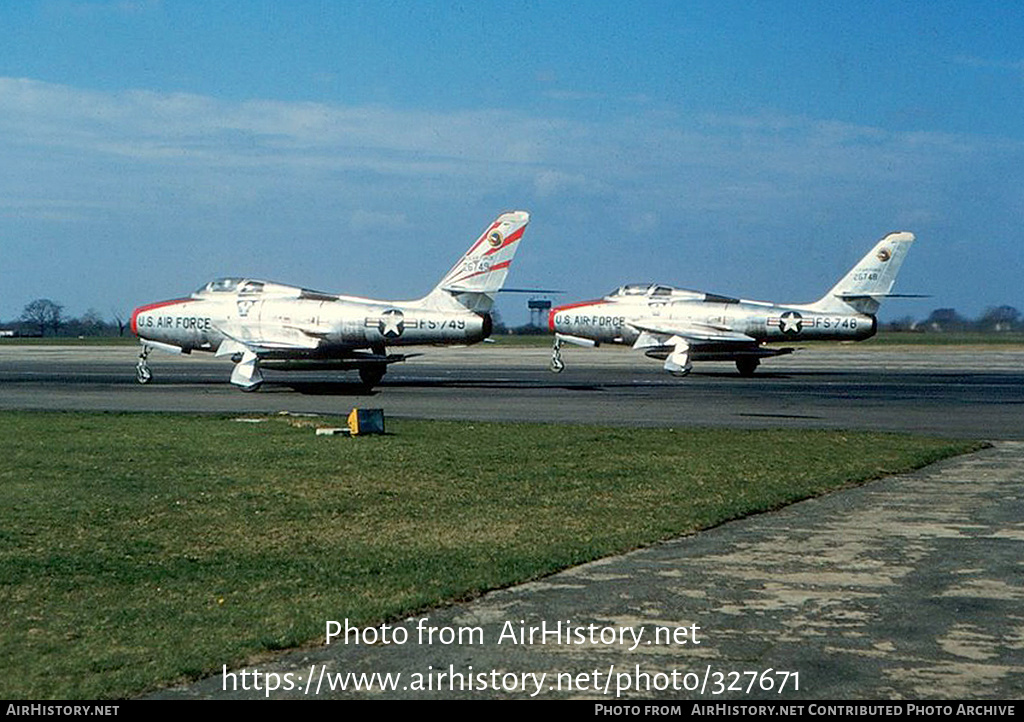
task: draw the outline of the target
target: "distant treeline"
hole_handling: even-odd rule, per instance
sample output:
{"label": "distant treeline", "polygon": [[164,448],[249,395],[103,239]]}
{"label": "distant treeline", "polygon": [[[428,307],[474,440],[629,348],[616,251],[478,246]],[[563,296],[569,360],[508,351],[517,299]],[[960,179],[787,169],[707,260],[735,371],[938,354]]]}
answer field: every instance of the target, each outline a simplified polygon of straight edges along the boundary
{"label": "distant treeline", "polygon": [[979,317],[972,319],[962,316],[954,308],[941,308],[933,310],[927,318],[918,320],[911,316],[906,316],[880,324],[881,329],[893,331],[944,332],[962,332],[966,331],[997,332],[1024,331],[1024,319],[1017,308],[1006,305],[988,307]]}
{"label": "distant treeline", "polygon": [[7,336],[33,337],[48,336],[73,337],[114,337],[126,335],[129,331],[130,313],[113,312],[108,319],[95,309],[89,309],[80,317],[72,317],[66,316],[62,305],[49,299],[36,299],[25,306],[20,318],[6,322],[0,322],[0,335]]}
{"label": "distant treeline", "polygon": [[[49,299],[38,299],[26,305],[19,319],[0,323],[0,336],[38,337],[43,336],[74,337],[115,337],[129,335],[130,312],[112,312],[108,318],[95,309],[89,309],[80,317],[64,316],[62,305]],[[888,331],[940,332],[963,332],[967,331],[994,332],[1024,331],[1024,320],[1020,311],[1011,305],[990,306],[979,317],[972,319],[962,316],[954,308],[937,308],[924,319],[917,319],[908,315],[880,324],[880,329]],[[514,327],[506,325],[495,310],[494,333],[531,335],[547,333],[547,326],[526,325]]]}

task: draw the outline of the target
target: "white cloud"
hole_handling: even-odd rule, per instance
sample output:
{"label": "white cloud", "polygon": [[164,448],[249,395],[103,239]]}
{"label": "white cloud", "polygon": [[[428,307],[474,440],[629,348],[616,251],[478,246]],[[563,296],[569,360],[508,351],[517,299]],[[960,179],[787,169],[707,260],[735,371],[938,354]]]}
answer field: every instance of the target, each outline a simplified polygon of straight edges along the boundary
{"label": "white cloud", "polygon": [[[116,262],[84,279],[62,280],[63,287],[109,288],[126,278],[153,277],[153,257],[169,280],[193,283],[214,272],[235,273],[233,249],[244,243],[252,273],[284,268],[288,279],[338,291],[337,279],[307,278],[325,270],[321,259],[338,245],[319,241],[343,235],[360,241],[345,251],[354,281],[373,286],[373,250],[362,242],[375,237],[415,259],[428,252],[415,230],[427,225],[432,239],[460,239],[496,211],[525,207],[554,240],[531,247],[540,267],[559,268],[559,258],[581,258],[595,267],[578,269],[579,282],[599,275],[599,286],[614,285],[618,268],[597,268],[609,255],[594,250],[624,244],[658,267],[629,274],[687,282],[671,272],[686,270],[686,256],[661,257],[665,247],[686,247],[690,256],[712,243],[761,244],[772,238],[849,228],[879,233],[913,223],[1011,227],[1020,207],[1024,145],[1018,140],[927,132],[902,133],[832,120],[778,114],[693,117],[654,108],[610,120],[602,115],[546,117],[517,110],[432,111],[269,100],[229,101],[193,94],[144,91],[101,92],[23,79],[0,77],[0,239],[44,238],[38,248],[103,247]],[[16,288],[45,260],[26,242],[0,280],[22,303],[41,293]],[[589,218],[602,218],[598,228],[583,238],[575,229]],[[204,254],[174,254],[182,238]],[[408,286],[423,290],[418,268],[409,268]],[[110,306],[92,290],[82,306]],[[442,247],[435,252],[441,266],[456,249]]]}
{"label": "white cloud", "polygon": [[533,184],[536,195],[542,198],[562,197],[568,195],[594,195],[600,193],[608,193],[610,189],[603,183],[583,173],[571,173],[550,169],[542,169],[537,172],[533,180]]}
{"label": "white cloud", "polygon": [[[536,160],[536,144],[529,135],[530,121],[510,113],[490,111],[452,113],[402,112],[380,107],[340,107],[321,104],[254,101],[231,103],[191,94],[163,94],[145,91],[106,94],[24,79],[0,78],[0,128],[21,144],[115,155],[140,161],[186,159],[221,165],[292,165],[297,162],[317,164],[303,153],[314,150],[319,158],[354,166],[367,166],[391,172],[411,171],[423,168],[433,173],[444,170],[444,162],[531,162]],[[387,155],[403,153],[400,165]]]}
{"label": "white cloud", "polygon": [[763,182],[763,172],[808,187],[825,180],[888,178],[907,158],[931,166],[945,166],[994,151],[1021,153],[1020,143],[933,133],[898,133],[846,123],[781,115],[756,117],[707,116],[694,120],[663,113],[638,114],[628,121],[541,119],[513,111],[490,110],[435,112],[261,100],[230,102],[191,94],[142,91],[103,93],[24,79],[0,78],[0,150],[9,155],[64,157],[83,167],[110,161],[147,168],[209,172],[233,169],[260,175],[270,172],[322,174],[369,173],[390,177],[466,179],[496,189],[513,182],[529,182],[541,197],[570,192],[613,192],[620,179],[643,184],[646,175],[659,181],[669,174],[673,184],[691,178],[705,181],[709,171],[719,174],[714,186],[733,188],[738,184]]}

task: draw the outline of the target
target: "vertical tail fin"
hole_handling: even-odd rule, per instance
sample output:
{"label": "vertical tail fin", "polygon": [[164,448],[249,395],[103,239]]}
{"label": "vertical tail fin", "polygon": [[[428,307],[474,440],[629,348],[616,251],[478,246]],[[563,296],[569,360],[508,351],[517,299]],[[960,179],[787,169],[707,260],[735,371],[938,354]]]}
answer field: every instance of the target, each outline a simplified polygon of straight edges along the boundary
{"label": "vertical tail fin", "polygon": [[888,235],[880,241],[824,296],[808,308],[830,312],[848,312],[852,309],[860,313],[875,315],[880,305],[880,299],[889,296],[899,270],[915,238],[911,232],[896,232]]}
{"label": "vertical tail fin", "polygon": [[485,230],[462,257],[423,300],[426,304],[443,308],[454,308],[461,307],[479,313],[486,313],[491,309],[496,295],[503,285],[512,261],[529,220],[529,213],[522,211],[514,211],[502,214]]}

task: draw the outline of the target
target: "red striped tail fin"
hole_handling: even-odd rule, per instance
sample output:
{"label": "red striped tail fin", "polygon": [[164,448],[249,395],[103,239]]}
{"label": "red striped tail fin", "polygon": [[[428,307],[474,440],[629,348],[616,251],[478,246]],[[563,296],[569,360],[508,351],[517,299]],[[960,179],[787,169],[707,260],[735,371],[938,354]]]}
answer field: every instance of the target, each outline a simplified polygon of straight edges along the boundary
{"label": "red striped tail fin", "polygon": [[490,310],[496,295],[503,286],[511,264],[530,218],[526,211],[506,212],[492,222],[424,300],[427,304],[445,307],[460,306],[479,313],[485,313]]}

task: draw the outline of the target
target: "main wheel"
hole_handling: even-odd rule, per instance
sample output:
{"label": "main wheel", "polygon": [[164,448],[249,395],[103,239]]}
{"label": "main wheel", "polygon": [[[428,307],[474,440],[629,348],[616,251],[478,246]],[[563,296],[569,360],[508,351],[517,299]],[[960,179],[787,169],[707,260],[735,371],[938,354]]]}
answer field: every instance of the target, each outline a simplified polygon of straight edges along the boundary
{"label": "main wheel", "polygon": [[752,376],[759,365],[759,360],[755,357],[741,357],[736,360],[736,366],[741,376]]}
{"label": "main wheel", "polygon": [[386,372],[386,366],[382,364],[376,364],[372,365],[359,366],[359,376],[364,386],[369,389],[380,383]]}

